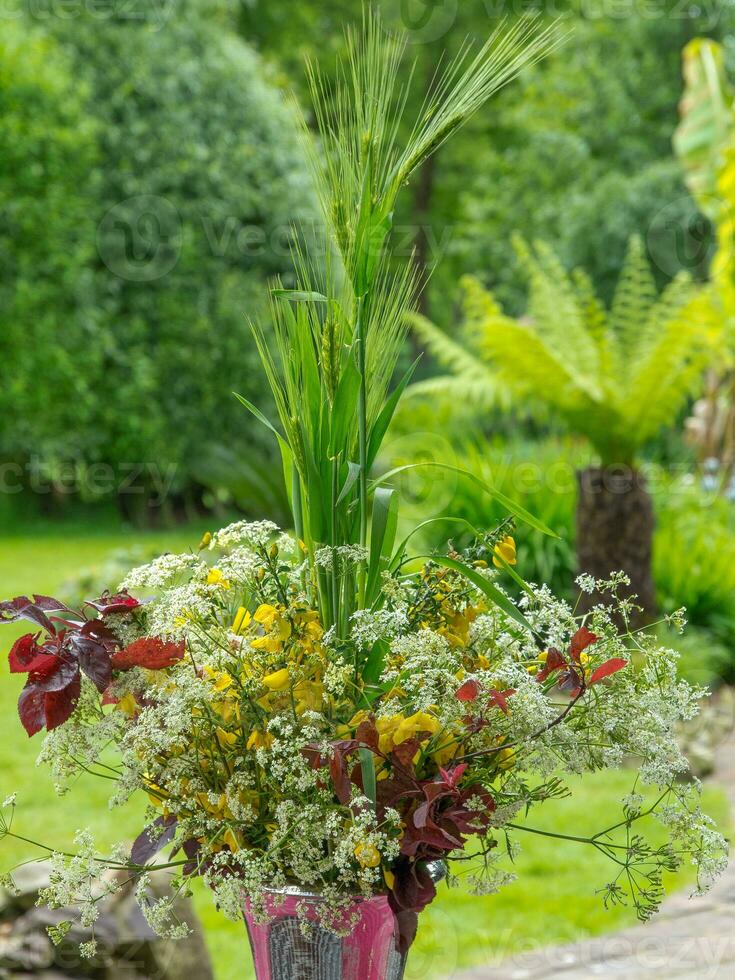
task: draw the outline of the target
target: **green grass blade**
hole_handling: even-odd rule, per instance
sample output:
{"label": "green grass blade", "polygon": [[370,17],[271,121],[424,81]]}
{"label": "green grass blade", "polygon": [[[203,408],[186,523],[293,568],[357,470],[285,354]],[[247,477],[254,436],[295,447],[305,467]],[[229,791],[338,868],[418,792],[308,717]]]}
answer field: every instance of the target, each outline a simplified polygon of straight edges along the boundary
{"label": "green grass blade", "polygon": [[489,600],[525,629],[535,636],[533,627],[510,599],[501,592],[498,588],[475,569],[459,561],[446,556],[433,556],[423,556],[431,559],[436,563],[459,572],[481,590]]}
{"label": "green grass blade", "polygon": [[403,472],[422,467],[436,467],[457,473],[468,478],[481,488],[517,518],[545,535],[555,538],[559,536],[520,505],[467,470],[453,465],[434,461],[426,461],[417,463],[405,464],[387,471],[371,483],[371,487],[382,483]]}

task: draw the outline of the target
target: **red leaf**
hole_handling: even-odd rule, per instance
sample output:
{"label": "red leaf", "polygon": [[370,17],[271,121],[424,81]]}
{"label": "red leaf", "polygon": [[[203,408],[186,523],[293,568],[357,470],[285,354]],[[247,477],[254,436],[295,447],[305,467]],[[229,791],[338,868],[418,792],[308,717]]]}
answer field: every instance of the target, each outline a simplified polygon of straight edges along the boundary
{"label": "red leaf", "polygon": [[185,653],[185,645],[183,641],[177,643],[165,641],[157,637],[146,637],[133,642],[124,649],[112,655],[112,664],[115,669],[122,670],[138,667],[142,667],[150,669],[162,669],[170,667],[182,659]]}
{"label": "red leaf", "polygon": [[413,760],[420,747],[420,743],[418,738],[410,738],[393,747],[391,751],[391,755],[401,767],[413,773]]}
{"label": "red leaf", "polygon": [[571,638],[570,643],[570,654],[575,661],[579,662],[581,653],[589,646],[597,641],[598,636],[582,625]]}
{"label": "red leaf", "polygon": [[536,676],[536,681],[540,683],[547,678],[550,674],[566,665],[566,661],[558,649],[552,647],[548,650],[544,668],[540,670]]}
{"label": "red leaf", "polygon": [[126,591],[112,595],[105,593],[97,600],[87,600],[84,604],[93,608],[103,617],[110,614],[128,612],[138,607],[143,604],[139,600],[131,596]]}
{"label": "red leaf", "polygon": [[475,680],[471,679],[463,683],[457,691],[456,694],[457,699],[462,702],[471,702],[477,699],[480,691],[480,684]]}
{"label": "red leaf", "polygon": [[506,716],[509,712],[507,700],[509,697],[516,693],[516,689],[508,689],[501,691],[494,689],[490,693],[490,700],[492,704],[500,709]]}
{"label": "red leaf", "polygon": [[39,655],[39,647],[37,643],[37,639],[40,634],[33,634],[29,633],[19,638],[15,643],[11,649],[8,657],[10,670],[13,673],[24,673],[34,669],[33,666],[34,659]]}
{"label": "red leaf", "polygon": [[595,669],[590,676],[588,683],[590,685],[594,684],[606,677],[611,675],[628,665],[628,661],[622,658],[611,658]]}

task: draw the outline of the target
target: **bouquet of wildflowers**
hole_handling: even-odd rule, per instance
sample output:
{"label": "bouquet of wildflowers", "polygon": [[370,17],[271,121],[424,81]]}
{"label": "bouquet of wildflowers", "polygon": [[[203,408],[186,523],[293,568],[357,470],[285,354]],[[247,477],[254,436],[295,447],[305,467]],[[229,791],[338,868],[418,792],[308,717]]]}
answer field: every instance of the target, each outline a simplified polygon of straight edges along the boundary
{"label": "bouquet of wildflowers", "polygon": [[[504,82],[547,47],[549,38],[522,25],[445,68],[406,139],[397,74],[402,45],[369,17],[362,34],[350,37],[349,56],[332,91],[311,71],[321,145],[313,160],[332,248],[324,268],[298,252],[296,288],[273,286],[270,329],[254,323],[254,332],[273,391],[279,424],[244,402],[278,438],[293,512],[293,535],[268,522],[238,522],[205,537],[196,551],[162,556],[130,573],[114,590],[74,610],[47,596],[21,597],[0,604],[0,621],[33,624],[10,650],[11,671],[27,675],[18,710],[29,736],[47,730],[41,756],[61,788],[83,771],[110,780],[113,807],[143,793],[149,801],[147,820],[132,848],[102,858],[85,832],[74,856],[54,855],[54,879],[44,898],[52,905],[81,904],[84,921],[93,922],[98,902],[120,882],[104,870],[122,867],[138,880],[140,902],[153,928],[173,937],[186,931],[173,914],[173,897],[151,902],[146,884],[152,868],[173,868],[175,893],[202,877],[225,913],[240,918],[245,901],[255,915],[268,916],[268,896],[293,886],[318,894],[325,928],[345,929],[344,913],[356,896],[387,895],[402,950],[413,939],[417,914],[435,895],[434,863],[464,864],[479,890],[494,891],[510,877],[498,861],[528,829],[536,806],[566,793],[565,775],[636,763],[633,788],[618,817],[590,838],[559,829],[611,859],[606,901],[631,901],[645,918],[660,902],[663,871],[694,861],[702,889],[722,867],[725,845],[697,804],[697,785],[678,781],[687,766],[674,737],[675,725],[695,714],[702,693],[678,679],[675,655],[646,633],[627,630],[631,601],[615,599],[620,579],[581,582],[582,589],[607,589],[611,601],[581,619],[542,585],[527,584],[517,572],[513,524],[523,520],[548,533],[534,518],[483,483],[477,491],[496,495],[510,515],[498,528],[472,531],[471,547],[417,556],[413,528],[399,533],[395,472],[376,473],[382,439],[412,371],[392,382],[416,285],[413,267],[391,263],[389,244],[395,197],[417,167]],[[669,832],[665,845],[650,843],[637,828],[655,815]]]}

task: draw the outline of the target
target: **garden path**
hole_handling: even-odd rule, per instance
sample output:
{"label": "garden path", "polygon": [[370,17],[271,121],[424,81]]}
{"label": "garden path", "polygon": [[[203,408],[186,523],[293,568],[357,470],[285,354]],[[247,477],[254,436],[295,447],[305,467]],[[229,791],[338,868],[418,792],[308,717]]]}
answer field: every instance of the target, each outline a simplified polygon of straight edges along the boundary
{"label": "garden path", "polygon": [[[687,889],[668,898],[657,916],[647,924],[579,943],[540,949],[511,958],[496,966],[480,967],[454,975],[453,980],[589,980],[596,978],[623,980],[685,980],[722,980],[735,977],[735,854],[729,866],[712,891],[702,898],[690,900]],[[735,732],[731,731],[718,747],[716,754],[716,780],[726,791],[731,806],[735,812]]]}

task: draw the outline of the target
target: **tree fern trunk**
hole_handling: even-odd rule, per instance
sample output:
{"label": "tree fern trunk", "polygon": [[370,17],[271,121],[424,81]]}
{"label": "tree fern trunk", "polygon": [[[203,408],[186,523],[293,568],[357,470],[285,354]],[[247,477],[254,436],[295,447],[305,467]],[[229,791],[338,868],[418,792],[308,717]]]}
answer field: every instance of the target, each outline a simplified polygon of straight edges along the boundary
{"label": "tree fern trunk", "polygon": [[[643,607],[644,613],[635,617],[636,624],[653,616],[656,608],[655,589],[652,573],[652,544],[654,525],[653,504],[642,473],[626,467],[591,467],[578,472],[577,535],[577,550],[579,570],[599,578],[608,578],[613,571],[624,570],[631,579],[630,586],[621,590],[621,594],[638,596],[637,604]],[[595,593],[581,595],[579,611],[586,611],[594,604],[607,601],[609,597]]]}

